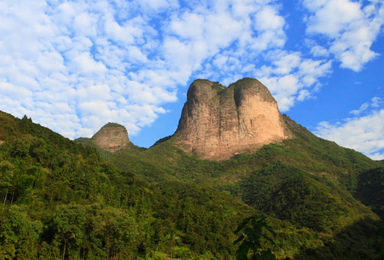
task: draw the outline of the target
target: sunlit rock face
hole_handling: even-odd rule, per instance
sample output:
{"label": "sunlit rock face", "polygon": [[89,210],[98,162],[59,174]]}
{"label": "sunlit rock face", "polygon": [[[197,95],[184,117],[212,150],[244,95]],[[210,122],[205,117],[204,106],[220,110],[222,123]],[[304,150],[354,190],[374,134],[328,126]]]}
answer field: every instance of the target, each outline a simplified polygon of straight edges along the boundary
{"label": "sunlit rock face", "polygon": [[212,82],[207,80],[197,80],[192,83],[188,91],[187,97],[187,101],[184,106],[178,128],[174,136],[176,141],[176,145],[182,149],[193,153],[204,159],[208,159],[222,161],[230,158],[239,153],[248,153],[257,151],[264,145],[272,143],[277,143],[292,136],[282,119],[276,102],[267,88],[256,79],[246,78],[226,87],[216,82]]}
{"label": "sunlit rock face", "polygon": [[109,123],[104,126],[91,138],[95,144],[101,148],[102,149],[113,153],[117,151],[122,149],[130,143],[128,135],[128,133],[125,127],[119,124],[115,123]]}

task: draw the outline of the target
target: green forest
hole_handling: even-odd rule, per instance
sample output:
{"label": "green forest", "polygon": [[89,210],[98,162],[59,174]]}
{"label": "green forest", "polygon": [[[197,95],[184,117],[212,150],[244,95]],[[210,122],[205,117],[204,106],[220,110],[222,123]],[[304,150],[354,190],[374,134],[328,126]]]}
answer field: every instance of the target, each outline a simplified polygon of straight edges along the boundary
{"label": "green forest", "polygon": [[81,139],[73,142],[46,128],[34,123],[26,116],[20,119],[0,111],[0,259],[287,259],[384,259],[384,165],[350,149],[343,148],[334,143],[318,138],[286,116],[284,119],[296,137],[279,144],[266,145],[255,154],[240,154],[229,160],[222,162],[203,160],[186,153],[172,145],[173,137],[165,138],[147,150],[132,146],[113,154],[100,150],[89,140]]}

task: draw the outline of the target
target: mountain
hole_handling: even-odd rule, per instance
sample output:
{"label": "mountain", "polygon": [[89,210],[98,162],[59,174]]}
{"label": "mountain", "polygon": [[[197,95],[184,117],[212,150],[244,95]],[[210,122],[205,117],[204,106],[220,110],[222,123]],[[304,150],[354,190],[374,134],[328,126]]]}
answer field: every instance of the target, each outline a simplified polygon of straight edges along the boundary
{"label": "mountain", "polygon": [[130,144],[128,133],[125,127],[119,124],[115,123],[109,123],[105,125],[91,138],[94,143],[102,149],[113,153],[124,148],[126,146]]}
{"label": "mountain", "polygon": [[192,152],[201,158],[222,161],[230,158],[237,154],[246,152],[251,153],[261,148],[264,144],[277,143],[292,136],[282,119],[276,102],[266,87],[255,79],[246,78],[236,82],[228,87],[225,87],[219,83],[206,80],[197,80],[192,83],[188,91],[187,97],[187,101],[184,106],[177,130],[174,136],[177,146],[185,151]]}
{"label": "mountain", "polygon": [[[255,152],[266,144],[275,143],[294,137],[285,123],[280,113],[276,102],[267,88],[256,79],[246,78],[226,87],[218,83],[207,80],[195,80],[188,89],[187,100],[182,111],[178,127],[172,138],[176,147],[196,155],[200,158],[221,161],[226,160],[237,154]],[[132,145],[129,141],[127,132],[124,126],[114,123],[108,123],[99,130],[90,140],[102,150],[114,153],[128,145]],[[79,142],[85,142],[83,137]]]}
{"label": "mountain", "polygon": [[124,126],[117,123],[112,123],[110,122],[105,125],[96,133],[90,138],[86,138],[82,137],[75,140],[75,142],[88,146],[100,149],[100,153],[105,157],[107,157],[114,153],[123,149],[139,150],[142,149],[130,142],[128,132]]}
{"label": "mountain", "polygon": [[[18,119],[8,114],[0,112],[0,232],[0,258],[11,259],[35,258],[88,259],[235,259],[234,231],[241,220],[251,215],[260,214],[267,216],[269,225],[275,230],[275,245],[263,240],[262,247],[269,247],[278,259],[384,259],[384,226],[382,221],[384,205],[383,165],[351,149],[341,147],[335,143],[319,138],[285,115],[280,115],[268,90],[253,79],[243,79],[227,87],[205,80],[197,80],[191,85],[176,134],[159,141],[148,149],[138,148],[131,143],[124,127],[110,122],[90,139],[82,138],[73,142],[33,122],[28,118]],[[264,138],[263,122],[271,127],[280,129],[277,134]],[[248,112],[247,108],[259,106],[260,110]],[[259,138],[253,139],[245,133],[252,133]],[[201,139],[213,141],[205,146]],[[201,124],[201,128],[194,128],[193,123]],[[231,127],[227,127],[223,122],[230,122]],[[214,154],[205,149],[216,149]],[[263,146],[259,140],[268,140]],[[191,130],[201,131],[194,134]]]}
{"label": "mountain", "polygon": [[[376,200],[363,200],[362,196],[368,198],[371,191],[361,192],[362,178],[366,172],[381,166],[379,162],[374,161],[351,149],[340,147],[335,143],[317,137],[285,115],[277,114],[274,121],[284,134],[263,145],[257,143],[258,139],[253,139],[254,144],[238,146],[233,150],[220,146],[222,140],[238,143],[240,130],[238,118],[240,105],[236,105],[234,93],[236,89],[241,92],[245,86],[250,85],[251,97],[257,96],[252,100],[257,103],[267,103],[265,110],[261,110],[264,114],[268,111],[277,111],[268,91],[263,87],[258,88],[256,80],[246,79],[231,85],[227,88],[219,84],[204,80],[197,80],[189,88],[187,101],[183,109],[178,129],[174,135],[160,140],[152,147],[137,153],[122,150],[108,159],[121,170],[128,170],[144,180],[157,185],[170,181],[181,181],[187,183],[203,183],[237,197],[258,211],[293,224],[297,229],[294,233],[299,234],[301,229],[308,229],[316,233],[322,244],[329,246],[309,249],[302,248],[298,251],[285,249],[287,254],[296,255],[295,259],[327,259],[331,258],[346,259],[361,259],[362,254],[374,259],[375,255],[367,253],[373,245],[369,243],[373,238],[367,238],[367,244],[360,245],[359,239],[353,240],[350,236],[362,237],[357,232],[365,227],[377,233],[381,223],[378,216],[370,208],[373,204],[376,210],[384,205]],[[218,119],[227,110],[228,117],[221,121],[232,122],[231,128],[236,134],[234,139],[226,138],[231,131],[224,131]],[[360,247],[366,248],[360,252],[344,250],[347,247]],[[338,237],[342,239],[333,245],[331,237]],[[194,124],[199,124],[199,128],[194,128]],[[348,235],[344,235],[344,230],[348,230]],[[326,250],[334,250],[329,255]],[[248,117],[253,117],[251,112]]]}

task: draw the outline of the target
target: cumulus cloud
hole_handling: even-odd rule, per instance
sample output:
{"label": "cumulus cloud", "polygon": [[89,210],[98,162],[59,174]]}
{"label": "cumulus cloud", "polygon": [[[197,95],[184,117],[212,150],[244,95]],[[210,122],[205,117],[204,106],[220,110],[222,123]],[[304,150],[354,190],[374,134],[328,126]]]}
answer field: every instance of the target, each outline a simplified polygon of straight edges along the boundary
{"label": "cumulus cloud", "polygon": [[[74,138],[85,134],[87,137],[108,121],[117,121],[130,126],[130,132],[134,134],[140,131],[138,125],[143,126],[152,122],[162,111],[160,105],[175,99],[174,80],[166,80],[167,86],[161,86],[144,78],[132,85],[126,70],[134,71],[136,65],[145,66],[148,62],[146,51],[147,36],[154,34],[140,15],[132,14],[128,17],[118,13],[127,11],[127,6],[121,10],[113,8],[120,4],[103,0],[91,5],[88,1],[67,1],[61,2],[40,0],[33,3],[26,1],[6,1],[1,4],[0,16],[3,22],[0,28],[1,39],[0,54],[5,57],[0,65],[0,78],[3,82],[4,89],[0,98],[0,109],[10,112],[20,117],[25,113],[36,121],[48,126],[70,138]],[[130,104],[142,104],[153,104],[151,109],[134,109],[138,114],[134,116],[129,112]],[[137,93],[147,93],[141,96]],[[135,91],[131,91],[133,85]]]}
{"label": "cumulus cloud", "polygon": [[370,102],[364,103],[359,109],[349,112],[356,117],[349,118],[336,122],[320,122],[317,127],[315,133],[316,134],[325,139],[334,141],[342,146],[354,149],[362,152],[373,159],[380,160],[384,159],[384,109],[382,105],[380,97],[373,97]]}
{"label": "cumulus cloud", "polygon": [[[363,7],[358,3],[340,0],[332,4],[327,1],[303,1],[310,12],[308,19],[308,33],[326,35],[331,38],[331,45],[325,48],[320,44],[313,44],[311,52],[313,56],[305,56],[302,52],[283,50],[288,39],[285,30],[288,26],[277,1],[270,0],[182,1],[176,0],[146,1],[130,0],[103,0],[95,1],[85,0],[73,1],[37,0],[32,2],[27,0],[13,1],[0,1],[0,109],[21,117],[25,114],[32,117],[34,121],[47,126],[69,138],[92,135],[105,123],[115,121],[125,125],[131,135],[139,133],[141,128],[151,125],[161,114],[168,113],[163,107],[166,103],[177,101],[177,90],[186,86],[190,80],[200,77],[222,82],[227,85],[243,77],[257,77],[269,87],[278,101],[282,111],[286,111],[298,102],[312,97],[319,88],[319,79],[330,74],[332,61],[326,59],[331,53],[342,61],[342,65],[356,70],[375,56],[370,47],[382,23],[382,6],[379,1]],[[329,15],[349,14],[339,20],[331,20],[337,24],[331,31],[324,31],[320,26],[327,17],[326,11],[333,6],[338,10]]]}
{"label": "cumulus cloud", "polygon": [[256,73],[257,76],[263,84],[267,86],[276,99],[282,112],[287,111],[298,101],[303,101],[312,97],[313,93],[317,91],[320,85],[319,78],[324,77],[330,74],[332,70],[331,66],[333,62],[326,60],[316,60],[303,58],[300,52],[291,53],[283,52],[274,53],[269,55],[273,61],[272,66],[262,66]]}
{"label": "cumulus cloud", "polygon": [[321,46],[317,45],[315,46],[313,46],[310,51],[311,53],[314,57],[328,57],[329,55],[329,53],[327,49]]}
{"label": "cumulus cloud", "polygon": [[[384,5],[382,1],[371,1],[364,6],[360,0],[359,2],[348,0],[304,0],[303,3],[310,13],[307,19],[307,32],[309,36],[318,35],[325,35],[330,41],[328,48],[329,52],[333,54],[337,60],[341,62],[341,67],[350,69],[354,71],[360,71],[366,63],[375,58],[378,54],[371,50],[372,43],[377,37],[384,22]],[[323,47],[314,46],[311,51],[316,56],[324,56],[328,54]]]}
{"label": "cumulus cloud", "polygon": [[[120,1],[104,0],[93,2],[87,0],[69,1],[38,0],[34,1],[4,1],[0,3],[0,35],[2,40],[0,44],[0,91],[0,109],[21,117],[26,114],[39,122],[68,137],[90,136],[108,121],[116,121],[125,125],[131,134],[137,134],[141,128],[152,124],[159,115],[168,112],[162,107],[165,103],[176,101],[178,87],[186,85],[190,78],[200,74],[216,77],[219,81],[229,82],[243,76],[252,76],[255,71],[254,59],[266,50],[281,48],[287,39],[284,32],[285,20],[279,13],[279,7],[271,0],[233,0],[214,2],[197,1],[189,2],[173,0]],[[288,67],[277,64],[282,73],[290,71]]]}

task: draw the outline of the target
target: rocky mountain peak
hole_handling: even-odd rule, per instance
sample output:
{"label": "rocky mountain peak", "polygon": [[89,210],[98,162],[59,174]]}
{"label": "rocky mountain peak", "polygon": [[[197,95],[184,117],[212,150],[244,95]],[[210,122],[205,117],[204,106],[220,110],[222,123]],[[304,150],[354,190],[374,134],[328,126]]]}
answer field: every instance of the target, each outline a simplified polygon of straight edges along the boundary
{"label": "rocky mountain peak", "polygon": [[266,87],[256,79],[246,78],[236,82],[227,87],[222,85],[217,82],[212,82],[208,80],[197,80],[192,83],[188,91],[187,97],[175,136],[177,146],[184,150],[194,153],[204,159],[221,160],[225,160],[230,158],[239,153],[249,152],[253,152],[267,144],[280,142],[293,136],[289,131],[281,117],[276,101]]}
{"label": "rocky mountain peak", "polygon": [[91,138],[94,143],[102,149],[113,153],[119,150],[120,150],[129,144],[130,144],[128,133],[125,127],[119,124],[115,123],[109,123],[105,125]]}

